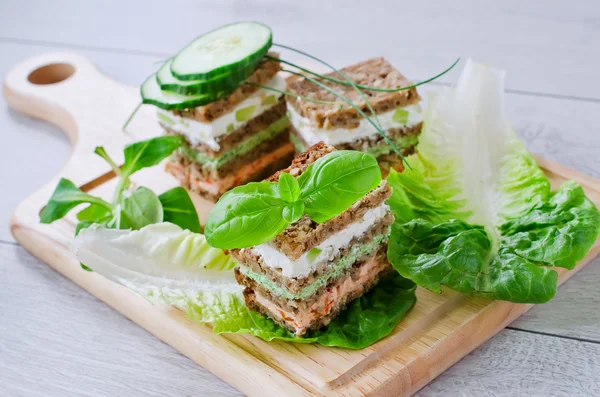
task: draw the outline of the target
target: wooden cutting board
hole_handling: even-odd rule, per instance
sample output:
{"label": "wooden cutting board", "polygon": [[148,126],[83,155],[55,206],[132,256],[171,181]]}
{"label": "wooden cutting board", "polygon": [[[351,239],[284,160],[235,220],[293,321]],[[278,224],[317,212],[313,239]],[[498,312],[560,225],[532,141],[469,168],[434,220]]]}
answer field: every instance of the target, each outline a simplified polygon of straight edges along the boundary
{"label": "wooden cutting board", "polygon": [[[21,203],[14,212],[11,222],[11,230],[17,241],[36,256],[144,328],[243,392],[253,396],[310,395],[355,396],[369,395],[386,396],[409,396],[528,310],[532,306],[462,296],[450,290],[437,294],[418,288],[416,305],[391,335],[373,346],[359,351],[280,342],[268,343],[248,335],[215,335],[208,326],[193,323],[179,310],[166,306],[154,306],[127,289],[104,278],[100,274],[83,271],[68,248],[74,234],[75,218],[70,216],[49,226],[39,224],[39,213],[49,198],[60,176],[68,178],[85,191],[109,198],[115,183],[112,173],[104,161],[93,154],[94,146],[103,145],[112,157],[121,160],[123,146],[130,142],[159,135],[161,131],[155,119],[154,108],[143,106],[125,134],[120,128],[140,100],[137,88],[123,85],[104,76],[85,58],[73,53],[52,53],[29,59],[15,66],[4,79],[4,94],[9,105],[14,109],[57,125],[69,135],[73,145],[71,158],[57,177]],[[567,179],[574,179],[584,187],[590,199],[600,206],[600,182],[553,162],[537,158],[555,187]],[[158,167],[137,173],[135,181],[160,192],[176,185],[175,180]],[[598,241],[588,255],[573,271],[559,270],[561,284],[600,252]],[[210,203],[196,197],[195,202],[203,220],[211,207]]]}

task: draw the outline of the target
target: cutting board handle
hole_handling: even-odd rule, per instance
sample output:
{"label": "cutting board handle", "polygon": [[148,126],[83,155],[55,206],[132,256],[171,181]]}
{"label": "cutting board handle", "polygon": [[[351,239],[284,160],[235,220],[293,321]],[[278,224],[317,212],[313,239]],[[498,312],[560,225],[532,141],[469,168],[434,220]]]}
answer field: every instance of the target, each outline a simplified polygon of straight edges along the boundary
{"label": "cutting board handle", "polygon": [[[5,97],[9,106],[18,111],[54,124],[66,132],[74,146],[70,158],[58,177],[66,177],[78,185],[86,184],[92,178],[106,173],[109,169],[108,165],[92,152],[96,146],[104,146],[109,153],[117,162],[122,161],[122,148],[130,142],[159,135],[160,131],[150,108],[142,107],[125,133],[121,127],[141,100],[138,89],[121,84],[102,74],[90,60],[78,54],[66,52],[54,52],[40,55],[23,61],[13,67],[5,77],[3,85]],[[49,183],[56,184],[56,179]]]}

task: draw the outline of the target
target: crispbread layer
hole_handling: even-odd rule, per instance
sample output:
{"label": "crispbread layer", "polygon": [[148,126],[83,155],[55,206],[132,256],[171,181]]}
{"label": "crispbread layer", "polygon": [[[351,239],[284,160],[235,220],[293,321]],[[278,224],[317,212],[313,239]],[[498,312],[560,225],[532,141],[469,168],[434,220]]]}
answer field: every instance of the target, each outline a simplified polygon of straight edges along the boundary
{"label": "crispbread layer", "polygon": [[[289,141],[289,129],[285,128],[273,137],[262,142],[247,152],[243,154],[238,155],[217,168],[206,166],[190,157],[191,165],[197,174],[207,180],[211,180],[215,181],[236,172],[240,168],[267,153],[269,153],[281,146],[286,145]],[[173,157],[180,156],[189,157],[185,152],[178,151],[173,154]]]}
{"label": "crispbread layer", "polygon": [[[257,295],[262,293],[249,287],[245,287],[244,294],[246,305],[251,309],[268,316],[275,322],[298,336],[304,336],[308,331],[318,329],[327,325],[343,310],[354,300],[359,298],[375,286],[381,278],[392,272],[393,269],[387,260],[384,249],[381,249],[376,256],[376,260],[378,261],[377,268],[369,273],[369,279],[364,281],[356,288],[342,296],[339,296],[337,300],[330,302],[330,306],[314,308],[314,312],[310,312],[316,317],[306,326],[298,326],[296,319],[301,314],[306,312],[299,311],[296,313],[290,313],[285,306],[279,306],[275,303],[278,310],[271,310],[257,301]],[[360,268],[368,263],[371,258],[366,259],[360,263],[356,262],[355,273],[360,272]],[[345,279],[341,279],[338,285],[344,284]],[[335,285],[330,288],[336,288]],[[270,299],[263,295],[266,299]]]}
{"label": "crispbread layer", "polygon": [[[266,265],[258,254],[245,257],[243,261],[238,261],[240,267],[244,267],[255,273],[265,276],[291,294],[297,295],[320,278],[332,274],[337,263],[351,253],[351,247],[365,246],[373,241],[377,237],[380,241],[382,234],[386,236],[379,247],[387,246],[387,237],[394,219],[391,213],[372,226],[364,235],[355,238],[339,251],[336,256],[329,261],[322,263],[313,271],[305,277],[286,277],[276,270]],[[242,284],[262,291],[263,295],[270,295],[272,300],[277,300],[281,305],[285,305],[291,310],[306,308],[322,295],[331,284],[335,284],[353,271],[353,267],[349,266],[336,277],[331,278],[326,285],[316,290],[313,295],[299,299],[287,299],[272,292],[267,288],[244,276],[248,281],[243,283],[237,280]],[[372,250],[357,257],[355,262],[360,262],[365,258],[374,255]]]}
{"label": "crispbread layer", "polygon": [[[242,185],[250,182],[262,180],[276,171],[290,164],[294,155],[294,150],[292,145],[286,139],[282,144],[272,151],[283,150],[286,154],[271,161],[266,162],[263,166],[257,167],[253,173],[247,178],[243,179],[237,179],[230,185],[216,193],[208,191],[199,184],[199,181],[205,181],[201,171],[198,167],[197,163],[184,156],[179,153],[174,154],[166,165],[166,170],[174,176],[180,183],[185,188],[211,201],[216,202],[222,194],[236,186]],[[219,184],[219,179],[211,180],[211,183]],[[264,153],[257,158],[269,155],[271,153]]]}
{"label": "crispbread layer", "polygon": [[[254,85],[246,84],[241,84],[232,94],[225,98],[207,105],[181,111],[177,110],[173,111],[175,115],[196,120],[202,122],[210,122],[219,117],[234,110],[235,106],[259,90],[260,88]],[[264,57],[257,69],[246,79],[246,82],[262,85],[266,84],[281,70],[281,66],[279,62]],[[268,54],[274,57],[279,57],[278,53],[271,52]]]}
{"label": "crispbread layer", "polygon": [[285,98],[281,97],[277,104],[255,117],[239,128],[227,134],[219,136],[216,140],[220,147],[218,151],[201,142],[193,144],[187,139],[185,135],[179,133],[171,129],[164,123],[160,123],[168,135],[180,135],[185,138],[188,145],[193,149],[203,153],[206,156],[210,158],[216,158],[220,156],[224,153],[230,150],[245,140],[248,139],[266,129],[270,125],[285,116],[286,112]]}
{"label": "crispbread layer", "polygon": [[[296,96],[287,97],[288,103],[301,115],[309,119],[317,128],[356,128],[363,118],[353,107],[338,99],[335,95],[307,80],[298,76],[292,76],[287,79],[288,89],[292,93],[314,99],[324,101],[337,102],[333,104],[318,103],[304,100]],[[379,88],[392,89],[409,86],[413,84],[382,57],[370,59],[342,69],[343,73],[355,83]],[[374,111],[378,114],[419,102],[421,98],[415,88],[395,92],[363,91]],[[330,82],[322,79],[316,79],[321,83],[333,89],[347,98],[359,108],[368,115],[370,111],[367,105],[353,87]],[[340,77],[335,71],[325,76],[340,79]]]}
{"label": "crispbread layer", "polygon": [[[325,276],[333,270],[332,265],[336,264],[339,260],[350,253],[351,247],[358,246],[363,246],[372,241],[374,237],[389,234],[390,225],[394,222],[393,214],[390,212],[370,228],[366,233],[351,240],[346,246],[342,248],[334,258],[330,261],[319,264],[311,273],[304,277],[287,277],[282,274],[280,270],[267,266],[259,254],[250,249],[243,250],[243,253],[231,251],[229,252],[239,264],[255,273],[263,275],[292,294],[297,295],[305,288],[312,284],[320,277]],[[280,298],[269,292],[269,295],[273,295],[273,299],[280,299],[282,305],[286,302],[292,307],[300,307],[304,304],[310,304],[322,294],[325,287],[315,290],[315,295],[299,300],[288,301],[286,298]],[[351,266],[338,276],[343,279],[351,270]],[[363,257],[372,255],[372,251],[363,255]],[[382,242],[384,246],[387,239]],[[361,257],[356,259],[360,261]],[[265,291],[263,295],[268,294]]]}

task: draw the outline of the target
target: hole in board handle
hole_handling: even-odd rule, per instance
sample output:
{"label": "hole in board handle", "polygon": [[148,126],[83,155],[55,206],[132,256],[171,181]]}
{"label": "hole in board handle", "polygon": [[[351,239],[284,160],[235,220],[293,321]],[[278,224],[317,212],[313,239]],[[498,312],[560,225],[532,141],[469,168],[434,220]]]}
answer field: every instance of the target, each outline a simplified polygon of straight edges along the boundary
{"label": "hole in board handle", "polygon": [[28,80],[32,83],[38,85],[47,85],[59,83],[69,78],[75,73],[75,69],[72,65],[64,63],[53,63],[38,68],[32,71],[28,76]]}

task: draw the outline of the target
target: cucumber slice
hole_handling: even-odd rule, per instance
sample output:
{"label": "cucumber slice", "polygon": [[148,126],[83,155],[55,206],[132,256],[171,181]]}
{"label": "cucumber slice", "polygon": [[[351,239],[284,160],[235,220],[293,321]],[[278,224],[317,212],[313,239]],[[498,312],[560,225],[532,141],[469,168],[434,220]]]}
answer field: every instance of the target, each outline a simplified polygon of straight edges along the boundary
{"label": "cucumber slice", "polygon": [[231,94],[234,90],[226,91],[220,91],[216,93],[193,95],[182,95],[177,93],[166,91],[162,91],[156,77],[156,74],[152,74],[141,86],[142,103],[147,104],[151,104],[165,110],[180,110],[192,108],[205,105],[214,102]]}
{"label": "cucumber slice", "polygon": [[222,91],[226,91],[237,88],[241,82],[245,80],[256,68],[259,62],[252,64],[226,74],[220,75],[207,80],[192,80],[186,81],[180,80],[173,76],[170,69],[172,60],[168,60],[157,73],[157,80],[162,91],[169,91],[185,95],[194,95],[210,93]]}
{"label": "cucumber slice", "polygon": [[254,22],[240,22],[218,28],[197,38],[189,44],[174,57],[171,66],[171,72],[178,80],[207,80],[220,75],[231,73],[235,70],[239,70],[249,65],[255,64],[266,54],[272,43],[272,33],[270,28],[260,23]]}

